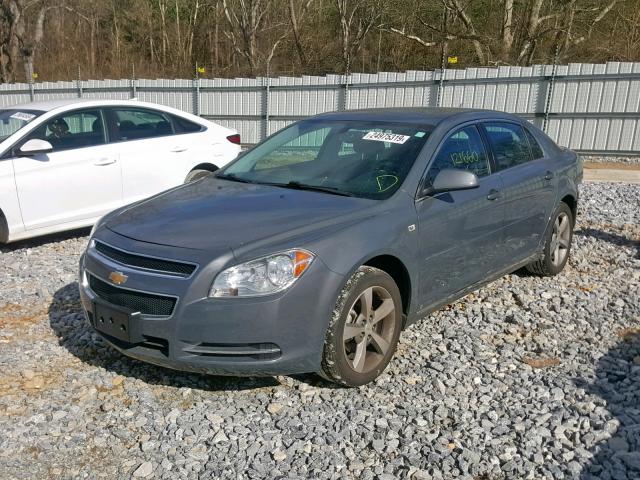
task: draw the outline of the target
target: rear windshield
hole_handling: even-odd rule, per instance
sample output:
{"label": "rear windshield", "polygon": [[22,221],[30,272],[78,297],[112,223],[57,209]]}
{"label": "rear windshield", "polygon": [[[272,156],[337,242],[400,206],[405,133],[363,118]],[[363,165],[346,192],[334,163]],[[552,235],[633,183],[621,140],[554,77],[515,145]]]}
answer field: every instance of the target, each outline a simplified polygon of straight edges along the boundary
{"label": "rear windshield", "polygon": [[10,136],[44,113],[44,111],[27,109],[2,109],[0,112],[0,141],[3,141]]}
{"label": "rear windshield", "polygon": [[400,188],[433,128],[433,126],[375,121],[339,121],[307,120],[290,126],[263,142],[221,171],[218,176],[232,180],[281,186],[287,188],[314,187],[339,194],[375,199],[387,198]]}

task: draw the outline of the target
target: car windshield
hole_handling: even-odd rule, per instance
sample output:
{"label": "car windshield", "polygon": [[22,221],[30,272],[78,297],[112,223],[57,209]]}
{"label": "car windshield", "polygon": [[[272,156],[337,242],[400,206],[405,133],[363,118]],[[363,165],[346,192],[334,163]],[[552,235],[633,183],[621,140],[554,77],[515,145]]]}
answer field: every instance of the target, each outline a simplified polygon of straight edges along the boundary
{"label": "car windshield", "polygon": [[290,188],[320,191],[324,193],[378,199],[388,198],[401,186],[433,128],[433,126],[372,121],[338,121],[306,120],[288,127],[257,146],[218,173],[217,177],[243,182],[274,185]]}
{"label": "car windshield", "polygon": [[43,111],[27,109],[4,109],[0,111],[0,141],[3,141],[10,136],[25,126],[33,120],[44,113]]}

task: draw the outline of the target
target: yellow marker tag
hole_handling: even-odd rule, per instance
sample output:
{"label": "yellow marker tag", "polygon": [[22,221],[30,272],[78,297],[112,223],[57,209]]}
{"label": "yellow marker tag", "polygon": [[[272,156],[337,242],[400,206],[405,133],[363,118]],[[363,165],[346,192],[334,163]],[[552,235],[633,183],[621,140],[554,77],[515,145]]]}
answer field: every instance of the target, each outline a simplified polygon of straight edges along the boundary
{"label": "yellow marker tag", "polygon": [[204,74],[206,70],[205,71],[205,67],[198,67],[197,69],[198,73],[203,74]]}
{"label": "yellow marker tag", "polygon": [[34,73],[36,72],[32,73],[32,77],[33,79],[37,79],[38,77],[38,73]]}
{"label": "yellow marker tag", "polygon": [[450,64],[457,64],[458,62],[458,57],[456,56],[448,56],[447,61]]}

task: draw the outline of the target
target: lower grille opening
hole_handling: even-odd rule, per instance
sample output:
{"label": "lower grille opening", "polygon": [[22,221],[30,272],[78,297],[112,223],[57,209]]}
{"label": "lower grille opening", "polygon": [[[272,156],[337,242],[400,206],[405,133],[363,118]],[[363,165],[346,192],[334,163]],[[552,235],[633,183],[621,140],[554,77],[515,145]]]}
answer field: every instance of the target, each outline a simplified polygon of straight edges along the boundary
{"label": "lower grille opening", "polygon": [[144,335],[145,341],[140,344],[140,346],[147,348],[156,350],[162,353],[163,355],[168,356],[169,350],[169,344],[167,340],[162,338],[155,337]]}
{"label": "lower grille opening", "polygon": [[215,357],[223,357],[236,358],[245,357],[256,360],[266,360],[278,358],[281,354],[281,350],[276,344],[270,343],[234,344],[219,344],[202,342],[187,347],[182,350],[185,352],[200,356]]}
{"label": "lower grille opening", "polygon": [[176,302],[175,298],[129,290],[116,287],[105,282],[89,274],[89,285],[91,289],[97,296],[114,305],[121,306],[144,315],[169,316],[172,314]]}

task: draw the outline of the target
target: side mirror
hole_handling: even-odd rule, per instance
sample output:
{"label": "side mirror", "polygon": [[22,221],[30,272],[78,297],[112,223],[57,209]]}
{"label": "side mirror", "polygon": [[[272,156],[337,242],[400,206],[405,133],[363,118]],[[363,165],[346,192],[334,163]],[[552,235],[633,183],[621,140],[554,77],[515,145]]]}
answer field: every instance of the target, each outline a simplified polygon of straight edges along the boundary
{"label": "side mirror", "polygon": [[53,151],[53,146],[48,141],[39,139],[31,139],[26,142],[18,149],[18,153],[24,156],[31,156],[39,154],[48,153]]}
{"label": "side mirror", "polygon": [[431,195],[442,192],[462,190],[477,188],[479,186],[477,176],[472,172],[466,170],[454,169],[444,169],[437,174],[432,184],[426,187],[423,191],[423,195]]}

